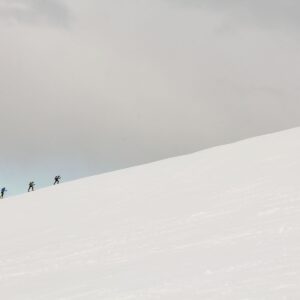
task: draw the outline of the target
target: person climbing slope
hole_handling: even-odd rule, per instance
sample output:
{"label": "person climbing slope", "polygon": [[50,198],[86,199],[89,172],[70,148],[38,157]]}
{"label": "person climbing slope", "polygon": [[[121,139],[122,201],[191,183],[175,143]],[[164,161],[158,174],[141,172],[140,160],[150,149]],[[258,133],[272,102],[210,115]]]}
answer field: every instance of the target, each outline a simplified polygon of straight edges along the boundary
{"label": "person climbing slope", "polygon": [[1,190],[0,198],[3,199],[4,197],[5,192],[7,191],[5,187],[4,186]]}
{"label": "person climbing slope", "polygon": [[34,191],[34,188],[35,184],[32,180],[29,184],[28,192],[33,191]]}
{"label": "person climbing slope", "polygon": [[55,178],[54,185],[55,185],[60,183],[61,176],[57,175],[59,176],[55,176],[55,177],[54,180]]}

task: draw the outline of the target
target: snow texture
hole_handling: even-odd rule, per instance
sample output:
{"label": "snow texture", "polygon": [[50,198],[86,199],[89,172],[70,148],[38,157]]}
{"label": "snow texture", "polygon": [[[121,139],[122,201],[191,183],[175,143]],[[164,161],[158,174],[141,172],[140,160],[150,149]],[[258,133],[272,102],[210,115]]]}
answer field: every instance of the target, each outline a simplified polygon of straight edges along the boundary
{"label": "snow texture", "polygon": [[234,144],[215,148],[197,153],[55,186],[17,197],[0,200],[0,299],[9,300],[73,300],[87,299],[126,300],[166,299],[171,300],[213,299],[266,300],[296,300],[300,298],[300,128],[248,140]]}

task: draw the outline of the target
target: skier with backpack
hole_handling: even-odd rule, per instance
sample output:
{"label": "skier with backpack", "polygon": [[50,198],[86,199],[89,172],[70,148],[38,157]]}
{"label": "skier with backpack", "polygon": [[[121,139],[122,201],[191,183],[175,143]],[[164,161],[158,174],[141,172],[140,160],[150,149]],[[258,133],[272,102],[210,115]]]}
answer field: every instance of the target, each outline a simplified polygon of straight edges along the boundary
{"label": "skier with backpack", "polygon": [[61,176],[57,175],[59,176],[55,176],[54,181],[55,179],[54,184],[55,185],[60,183]]}
{"label": "skier with backpack", "polygon": [[29,184],[28,192],[33,191],[34,191],[34,188],[35,184],[32,180]]}
{"label": "skier with backpack", "polygon": [[5,192],[7,191],[5,187],[4,187],[1,189],[1,193],[0,198],[3,199],[4,197]]}

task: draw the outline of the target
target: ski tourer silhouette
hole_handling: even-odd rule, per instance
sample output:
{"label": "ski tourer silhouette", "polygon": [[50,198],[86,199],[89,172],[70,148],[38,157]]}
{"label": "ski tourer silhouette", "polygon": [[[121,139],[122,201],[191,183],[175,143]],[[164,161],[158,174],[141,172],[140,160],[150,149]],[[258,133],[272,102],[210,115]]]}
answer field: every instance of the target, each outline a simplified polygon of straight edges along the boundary
{"label": "ski tourer silhouette", "polygon": [[28,192],[33,191],[34,191],[34,188],[35,184],[32,180],[29,184]]}
{"label": "ski tourer silhouette", "polygon": [[54,184],[55,185],[60,183],[61,176],[57,175],[59,176],[55,176],[54,181],[55,179]]}
{"label": "ski tourer silhouette", "polygon": [[6,191],[7,191],[5,187],[1,189],[1,191],[0,198],[4,198],[4,195]]}

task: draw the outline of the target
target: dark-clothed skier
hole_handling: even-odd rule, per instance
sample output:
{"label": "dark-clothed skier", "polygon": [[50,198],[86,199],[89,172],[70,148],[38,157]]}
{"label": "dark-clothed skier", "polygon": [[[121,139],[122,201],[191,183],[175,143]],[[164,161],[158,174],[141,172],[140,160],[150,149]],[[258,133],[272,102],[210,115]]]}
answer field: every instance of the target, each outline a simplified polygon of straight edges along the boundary
{"label": "dark-clothed skier", "polygon": [[57,175],[59,176],[55,176],[55,177],[54,180],[55,178],[54,185],[55,185],[60,183],[61,176]]}
{"label": "dark-clothed skier", "polygon": [[34,188],[35,184],[33,181],[29,183],[29,185],[28,192],[33,191],[34,191]]}
{"label": "dark-clothed skier", "polygon": [[1,189],[1,191],[0,198],[4,198],[4,195],[6,191],[7,191],[5,187]]}

